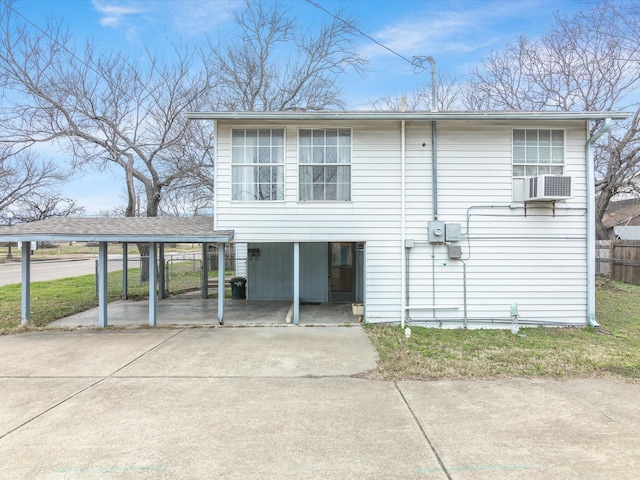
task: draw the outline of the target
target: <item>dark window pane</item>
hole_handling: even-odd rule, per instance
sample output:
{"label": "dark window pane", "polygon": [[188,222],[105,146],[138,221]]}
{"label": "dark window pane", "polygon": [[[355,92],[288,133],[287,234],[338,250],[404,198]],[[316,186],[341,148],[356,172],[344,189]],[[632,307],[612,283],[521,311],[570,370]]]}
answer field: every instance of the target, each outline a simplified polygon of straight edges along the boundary
{"label": "dark window pane", "polygon": [[313,182],[316,183],[323,183],[324,181],[324,167],[312,167],[313,169]]}
{"label": "dark window pane", "polygon": [[271,167],[272,175],[272,183],[281,184],[282,184],[284,180],[283,173],[283,167],[277,167],[273,166],[275,167]]}
{"label": "dark window pane", "polygon": [[515,129],[513,131],[513,141],[514,145],[524,145],[525,143],[525,130]]}
{"label": "dark window pane", "polygon": [[271,163],[271,151],[269,147],[259,147],[259,151],[258,149],[259,155],[258,162],[261,163]]}
{"label": "dark window pane", "polygon": [[258,182],[263,183],[270,183],[271,179],[271,168],[269,167],[259,167],[259,173]]}
{"label": "dark window pane", "polygon": [[260,200],[268,200],[272,197],[270,197],[271,189],[271,185],[269,184],[260,184],[259,187],[259,196]]}
{"label": "dark window pane", "polygon": [[337,147],[327,147],[326,150],[325,155],[326,153],[325,162],[328,163],[337,163]]}
{"label": "dark window pane", "polygon": [[299,162],[302,163],[312,163],[312,151],[310,147],[309,148],[305,147],[301,147],[299,150]]}
{"label": "dark window pane", "polygon": [[323,163],[325,162],[324,155],[324,147],[313,147],[313,163]]}
{"label": "dark window pane", "polygon": [[338,136],[337,138],[338,133],[337,130],[326,130],[326,145],[329,146],[336,146],[338,142]]}
{"label": "dark window pane", "polygon": [[313,187],[312,184],[300,184],[300,200],[303,201],[307,201],[312,200],[313,191]]}
{"label": "dark window pane", "polygon": [[337,167],[338,180],[339,182],[343,182],[350,183],[351,179],[350,178],[350,170],[351,170],[349,166],[339,166],[341,167]]}
{"label": "dark window pane", "polygon": [[311,130],[299,130],[299,144],[302,148],[303,147],[311,146],[312,142],[312,139]]}
{"label": "dark window pane", "polygon": [[334,184],[327,184],[325,188],[326,200],[337,200],[337,186]]}
{"label": "dark window pane", "polygon": [[300,183],[311,183],[312,181],[312,171],[313,167],[301,166],[300,169],[300,177],[299,179]]}
{"label": "dark window pane", "polygon": [[328,183],[335,183],[337,182],[338,172],[338,168],[334,166],[327,166],[329,167],[325,167],[325,182]]}
{"label": "dark window pane", "polygon": [[283,192],[283,186],[278,184],[279,185],[272,185],[271,199],[274,200],[283,200],[284,197]]}

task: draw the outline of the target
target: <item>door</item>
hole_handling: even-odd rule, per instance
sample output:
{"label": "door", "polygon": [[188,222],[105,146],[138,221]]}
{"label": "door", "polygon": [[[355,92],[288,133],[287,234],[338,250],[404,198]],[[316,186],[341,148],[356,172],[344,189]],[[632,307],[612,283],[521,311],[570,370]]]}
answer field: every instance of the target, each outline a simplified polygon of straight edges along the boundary
{"label": "door", "polygon": [[329,282],[330,286],[329,291],[329,301],[338,302],[342,301],[349,302],[354,301],[354,244],[346,242],[329,243]]}

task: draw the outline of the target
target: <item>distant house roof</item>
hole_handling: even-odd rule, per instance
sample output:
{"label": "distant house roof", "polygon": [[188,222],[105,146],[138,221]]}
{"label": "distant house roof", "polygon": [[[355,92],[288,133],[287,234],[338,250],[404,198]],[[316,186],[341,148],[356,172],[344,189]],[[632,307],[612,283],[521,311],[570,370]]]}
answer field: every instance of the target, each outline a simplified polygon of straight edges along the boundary
{"label": "distant house roof", "polygon": [[629,199],[620,201],[610,202],[604,215],[602,221],[604,227],[608,229],[618,225],[624,225],[640,215],[640,199]]}
{"label": "distant house roof", "polygon": [[79,217],[54,217],[44,220],[10,226],[0,227],[0,241],[56,241],[63,240],[120,242],[124,243],[135,242],[196,243],[205,243],[228,242],[233,239],[233,231],[213,231],[213,217],[127,217],[115,218],[93,217],[89,218]]}
{"label": "distant house roof", "polygon": [[618,120],[629,118],[632,114],[627,112],[574,112],[552,111],[445,111],[441,112],[421,111],[409,111],[405,112],[393,111],[284,111],[280,112],[189,112],[185,115],[190,119],[229,120],[274,120],[278,121],[289,120],[392,120],[400,121],[405,120],[431,121],[454,120],[499,120],[503,121],[530,120],[561,121],[578,120],[601,120],[607,118]]}

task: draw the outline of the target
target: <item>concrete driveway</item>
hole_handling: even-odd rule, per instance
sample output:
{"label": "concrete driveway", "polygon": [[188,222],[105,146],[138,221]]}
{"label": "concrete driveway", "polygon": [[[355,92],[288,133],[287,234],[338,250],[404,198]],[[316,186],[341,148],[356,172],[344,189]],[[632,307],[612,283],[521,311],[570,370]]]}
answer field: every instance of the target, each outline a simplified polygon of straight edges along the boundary
{"label": "concrete driveway", "polygon": [[395,382],[368,380],[364,374],[376,366],[377,354],[360,326],[344,327],[299,327],[205,328],[45,331],[0,337],[0,479],[295,479],[636,479],[640,470],[640,386],[603,380],[552,381],[538,380]]}

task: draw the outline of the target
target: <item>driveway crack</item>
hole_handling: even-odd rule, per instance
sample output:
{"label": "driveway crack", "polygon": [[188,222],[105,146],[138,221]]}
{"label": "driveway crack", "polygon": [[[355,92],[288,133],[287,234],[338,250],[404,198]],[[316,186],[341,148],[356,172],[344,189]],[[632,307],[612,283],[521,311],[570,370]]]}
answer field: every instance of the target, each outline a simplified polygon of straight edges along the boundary
{"label": "driveway crack", "polygon": [[445,475],[448,480],[453,480],[448,470],[433,443],[426,432],[418,418],[398,384],[397,381],[393,381],[394,385],[399,394],[407,408],[411,414],[422,435],[426,441],[435,457],[441,469]]}

